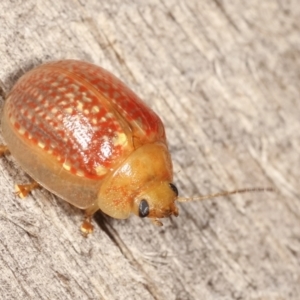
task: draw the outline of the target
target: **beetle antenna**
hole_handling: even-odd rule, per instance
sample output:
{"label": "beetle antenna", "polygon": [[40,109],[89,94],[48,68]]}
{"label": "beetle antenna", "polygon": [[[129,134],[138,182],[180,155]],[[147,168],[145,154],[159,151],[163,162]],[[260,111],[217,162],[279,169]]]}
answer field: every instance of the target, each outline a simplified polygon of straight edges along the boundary
{"label": "beetle antenna", "polygon": [[231,191],[225,191],[213,194],[206,195],[202,196],[190,197],[179,197],[178,196],[177,201],[181,202],[185,202],[197,200],[203,200],[210,199],[214,198],[227,196],[235,194],[245,193],[256,192],[273,192],[276,190],[273,188],[269,187],[267,188],[251,188],[239,189]]}

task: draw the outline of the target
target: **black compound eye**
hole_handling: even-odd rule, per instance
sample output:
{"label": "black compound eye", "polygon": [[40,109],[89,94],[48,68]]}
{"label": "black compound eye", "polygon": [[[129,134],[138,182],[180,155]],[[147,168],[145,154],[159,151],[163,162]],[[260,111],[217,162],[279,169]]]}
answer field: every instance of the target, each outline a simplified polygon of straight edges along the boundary
{"label": "black compound eye", "polygon": [[139,205],[139,216],[142,218],[147,217],[149,214],[149,205],[147,201],[143,199],[142,199]]}
{"label": "black compound eye", "polygon": [[169,183],[170,188],[173,190],[177,197],[179,195],[177,187],[172,183]]}

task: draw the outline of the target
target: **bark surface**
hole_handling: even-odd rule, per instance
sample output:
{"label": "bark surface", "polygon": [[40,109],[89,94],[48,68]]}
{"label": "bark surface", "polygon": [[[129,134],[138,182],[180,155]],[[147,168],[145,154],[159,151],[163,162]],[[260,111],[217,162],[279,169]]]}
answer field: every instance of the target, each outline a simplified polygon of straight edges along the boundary
{"label": "bark surface", "polygon": [[300,177],[300,34],[300,7],[298,1],[253,0],[249,1],[192,0],[106,1],[71,1],[5,0],[0,2],[1,110],[5,100],[4,96],[22,74],[40,63],[53,60],[71,58],[90,61],[107,69],[125,82],[160,115],[165,125],[175,172],[175,182],[182,196],[200,195],[239,188],[274,186],[278,193],[251,193],[216,199],[179,204],[180,217],[164,220],[164,227],[156,227],[147,220],[134,217],[121,221],[97,215],[95,232],[87,238],[81,236],[79,226],[83,216],[82,212],[43,189],[37,190],[25,200],[15,198],[13,184],[29,182],[29,178],[18,166],[13,157],[7,156],[0,159],[0,194],[1,198],[0,221],[0,299],[250,299],[300,299],[300,190],[298,181]]}

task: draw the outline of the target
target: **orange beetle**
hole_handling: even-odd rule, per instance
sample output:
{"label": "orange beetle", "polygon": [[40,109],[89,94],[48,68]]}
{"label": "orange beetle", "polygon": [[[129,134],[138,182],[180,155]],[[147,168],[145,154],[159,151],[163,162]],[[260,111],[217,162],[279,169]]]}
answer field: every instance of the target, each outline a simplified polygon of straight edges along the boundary
{"label": "orange beetle", "polygon": [[[90,63],[72,60],[64,60],[41,65],[22,76],[7,96],[2,117],[2,132],[9,150],[23,169],[40,185],[77,207],[86,210],[88,217],[99,209],[110,216],[119,219],[128,218],[132,212],[141,217],[149,217],[154,219],[178,215],[178,210],[174,202],[179,193],[172,183],[173,177],[171,160],[167,145],[164,127],[159,117],[135,94],[117,78],[107,71]],[[25,196],[28,186],[19,186],[20,196]],[[33,184],[29,189],[37,186]]]}
{"label": "orange beetle", "polygon": [[141,217],[150,217],[158,226],[163,224],[157,219],[179,214],[174,200],[186,201],[193,199],[204,199],[239,192],[249,191],[248,189],[195,198],[178,198],[178,191],[173,182],[172,164],[162,121],[148,106],[122,82],[106,70],[86,62],[71,60],[64,60],[44,64],[28,72],[20,78],[7,97],[2,116],[2,132],[7,145],[0,148],[0,153],[10,151],[19,164],[36,181],[29,185],[17,185],[19,196],[24,197],[34,188],[40,185],[77,207],[86,210],[86,219],[82,227],[83,232],[88,233],[93,230],[89,218],[99,209],[113,218],[124,219],[133,213]]}

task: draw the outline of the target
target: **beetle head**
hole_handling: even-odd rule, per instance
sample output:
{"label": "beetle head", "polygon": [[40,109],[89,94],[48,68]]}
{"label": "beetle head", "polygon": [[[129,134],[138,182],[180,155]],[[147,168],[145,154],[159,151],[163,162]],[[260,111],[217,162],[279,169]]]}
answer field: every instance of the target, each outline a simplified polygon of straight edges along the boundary
{"label": "beetle head", "polygon": [[148,217],[155,220],[159,218],[169,217],[173,215],[176,216],[178,215],[178,209],[175,204],[175,200],[177,199],[178,195],[178,191],[176,187],[173,183],[165,182],[154,182],[142,190],[142,192],[135,197],[134,202],[133,212],[137,215],[143,218]]}

